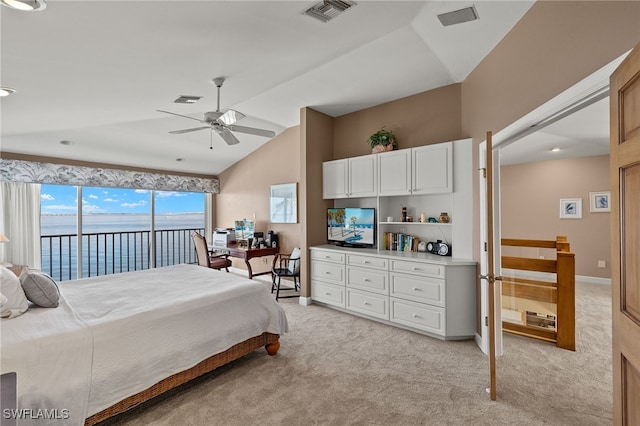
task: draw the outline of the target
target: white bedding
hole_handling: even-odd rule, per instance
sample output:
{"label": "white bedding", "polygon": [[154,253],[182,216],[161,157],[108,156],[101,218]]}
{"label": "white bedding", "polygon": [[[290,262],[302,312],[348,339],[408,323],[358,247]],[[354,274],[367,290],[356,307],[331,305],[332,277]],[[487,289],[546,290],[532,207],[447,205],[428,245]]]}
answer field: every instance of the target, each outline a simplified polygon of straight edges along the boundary
{"label": "white bedding", "polygon": [[[221,352],[242,341],[265,332],[284,334],[288,329],[287,320],[283,310],[273,299],[264,285],[235,275],[193,265],[178,265],[168,267],[85,279],[60,283],[61,293],[79,319],[80,326],[86,323],[93,339],[92,361],[89,397],[85,417],[90,416],[129,396],[145,389],[166,377],[189,368],[211,355]],[[76,345],[69,345],[65,351],[60,344],[56,349],[70,356],[76,352]],[[3,335],[2,371],[16,371],[4,368],[4,339]],[[87,371],[79,371],[78,375],[85,375]]]}

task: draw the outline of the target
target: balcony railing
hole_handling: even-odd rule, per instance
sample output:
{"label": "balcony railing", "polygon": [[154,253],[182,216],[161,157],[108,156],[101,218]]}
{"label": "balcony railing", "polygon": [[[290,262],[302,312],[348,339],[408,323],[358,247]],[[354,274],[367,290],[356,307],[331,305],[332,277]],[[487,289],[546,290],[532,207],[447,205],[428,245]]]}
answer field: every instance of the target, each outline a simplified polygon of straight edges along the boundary
{"label": "balcony railing", "polygon": [[[82,234],[81,238],[82,250],[82,277],[87,277],[152,268],[150,236],[151,231],[131,231],[92,233]],[[41,250],[42,270],[58,280],[68,280],[77,278],[77,246],[78,236],[74,234],[55,235],[41,236]],[[196,263],[195,249],[190,235],[193,230],[204,234],[204,228],[154,230],[155,250],[155,266],[159,267],[183,263]]]}

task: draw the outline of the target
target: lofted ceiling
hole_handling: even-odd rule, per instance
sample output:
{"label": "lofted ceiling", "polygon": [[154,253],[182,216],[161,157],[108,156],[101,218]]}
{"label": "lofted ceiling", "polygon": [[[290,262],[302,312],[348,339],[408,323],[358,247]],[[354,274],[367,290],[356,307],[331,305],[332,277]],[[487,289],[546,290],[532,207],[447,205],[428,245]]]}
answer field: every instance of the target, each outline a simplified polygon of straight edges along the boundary
{"label": "lofted ceiling", "polygon": [[[156,111],[166,110],[196,118],[216,109],[216,88],[211,81],[214,77],[227,77],[221,89],[220,108],[239,110],[247,116],[236,124],[280,132],[299,123],[300,108],[308,106],[334,117],[463,80],[532,6],[533,1],[358,1],[357,5],[326,24],[302,14],[314,1],[47,1],[49,7],[39,12],[23,12],[1,7],[1,85],[17,89],[15,94],[2,98],[0,151],[156,169],[216,175],[267,142],[267,138],[236,133],[241,143],[229,146],[216,134],[205,130],[177,135],[167,132],[197,126],[198,122]],[[436,15],[473,5],[481,19],[444,28]],[[203,96],[196,104],[178,104],[173,101],[181,95]]]}
{"label": "lofted ceiling", "polygon": [[[606,97],[540,130],[510,144],[500,150],[500,161],[502,165],[507,165],[601,155],[608,155],[610,142],[609,127],[609,98]],[[555,147],[560,150],[552,151]]]}

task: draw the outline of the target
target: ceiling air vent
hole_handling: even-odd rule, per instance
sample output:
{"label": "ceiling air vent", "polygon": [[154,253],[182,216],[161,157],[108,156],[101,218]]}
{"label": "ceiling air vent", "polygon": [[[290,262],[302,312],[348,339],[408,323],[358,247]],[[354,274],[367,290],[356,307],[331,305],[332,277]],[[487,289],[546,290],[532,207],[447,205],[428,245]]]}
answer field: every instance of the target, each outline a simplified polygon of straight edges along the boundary
{"label": "ceiling air vent", "polygon": [[440,21],[443,26],[448,26],[476,20],[479,18],[474,6],[469,7],[453,11],[437,15]]}
{"label": "ceiling air vent", "polygon": [[197,96],[187,96],[183,95],[178,98],[173,102],[176,103],[180,103],[193,104],[195,103],[203,97]]}
{"label": "ceiling air vent", "polygon": [[304,14],[312,17],[326,23],[350,8],[356,5],[355,2],[347,0],[325,0],[314,5],[305,11]]}

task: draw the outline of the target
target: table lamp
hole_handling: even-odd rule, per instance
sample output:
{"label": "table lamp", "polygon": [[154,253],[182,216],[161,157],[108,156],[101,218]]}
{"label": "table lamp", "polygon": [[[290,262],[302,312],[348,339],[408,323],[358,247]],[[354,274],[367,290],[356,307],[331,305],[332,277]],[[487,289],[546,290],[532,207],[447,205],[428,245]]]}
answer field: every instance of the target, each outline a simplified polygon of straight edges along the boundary
{"label": "table lamp", "polygon": [[[0,233],[0,243],[4,243],[9,242],[9,239],[2,233]],[[1,265],[8,268],[12,267],[13,265],[10,263],[2,261],[0,261],[0,265]]]}

